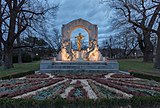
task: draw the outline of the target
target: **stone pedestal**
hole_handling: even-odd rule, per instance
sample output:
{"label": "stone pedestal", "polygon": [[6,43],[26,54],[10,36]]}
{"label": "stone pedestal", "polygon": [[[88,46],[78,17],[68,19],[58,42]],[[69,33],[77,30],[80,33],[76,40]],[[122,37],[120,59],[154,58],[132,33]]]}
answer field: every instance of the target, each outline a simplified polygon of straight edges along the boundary
{"label": "stone pedestal", "polygon": [[83,53],[80,51],[78,51],[78,54],[77,61],[84,61],[83,57],[82,56]]}
{"label": "stone pedestal", "polygon": [[115,60],[109,60],[108,63],[104,61],[90,62],[92,61],[80,61],[70,62],[58,61],[54,62],[50,60],[42,60],[41,63],[40,68],[40,72],[43,73],[106,73],[115,72],[119,72],[119,65],[117,61]]}

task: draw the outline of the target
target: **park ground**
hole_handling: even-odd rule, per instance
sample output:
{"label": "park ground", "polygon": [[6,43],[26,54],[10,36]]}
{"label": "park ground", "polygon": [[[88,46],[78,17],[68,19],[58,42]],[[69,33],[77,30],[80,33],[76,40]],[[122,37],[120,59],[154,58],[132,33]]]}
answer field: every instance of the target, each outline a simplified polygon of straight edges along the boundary
{"label": "park ground", "polygon": [[[15,69],[4,70],[3,67],[0,67],[0,79],[14,78],[12,76],[19,74],[21,74],[20,78],[8,80],[1,80],[0,106],[5,106],[2,108],[11,108],[7,106],[13,106],[16,108],[46,108],[53,108],[53,106],[64,107],[68,108],[72,107],[79,106],[83,108],[84,106],[89,108],[93,107],[100,108],[98,107],[117,108],[159,108],[160,104],[160,73],[153,68],[153,63],[146,63],[142,62],[142,59],[121,59],[118,60],[120,67],[120,71],[134,73],[139,73],[135,75],[142,78],[134,77],[130,75],[124,74],[120,74],[112,73],[101,75],[97,74],[97,75],[76,75],[68,74],[70,75],[53,74],[55,75],[49,74],[40,74],[26,75],[26,73],[31,72],[38,71],[39,69],[40,61],[37,61],[30,63],[14,64]],[[2,88],[5,88],[5,92],[3,92]],[[77,98],[81,96],[84,98]],[[153,80],[147,80],[149,79],[155,79]],[[10,93],[10,88],[12,91]]]}
{"label": "park ground", "polygon": [[28,63],[24,63],[20,64],[16,63],[15,62],[14,67],[15,68],[11,69],[4,70],[2,66],[0,68],[0,77],[2,77],[13,74],[24,73],[26,72],[39,70],[40,61],[33,61],[35,62]]}
{"label": "park ground", "polygon": [[[153,63],[146,63],[142,62],[142,59],[121,59],[119,60],[118,60],[120,68],[121,71],[132,72],[134,72],[142,74],[156,76],[160,77],[160,70],[158,70],[154,69],[154,67]],[[18,64],[14,64],[14,66],[15,68],[7,70],[4,70],[3,67],[0,67],[0,77],[6,76],[8,75],[20,73],[24,73],[30,71],[35,71],[39,70],[40,61],[34,61],[36,62],[28,63]]]}

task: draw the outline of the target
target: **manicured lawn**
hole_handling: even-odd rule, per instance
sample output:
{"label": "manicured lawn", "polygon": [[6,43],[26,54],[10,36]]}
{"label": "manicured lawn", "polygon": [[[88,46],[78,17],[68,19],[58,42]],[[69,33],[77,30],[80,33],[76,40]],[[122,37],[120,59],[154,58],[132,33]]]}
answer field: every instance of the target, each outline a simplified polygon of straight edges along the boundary
{"label": "manicured lawn", "polygon": [[147,74],[152,75],[158,76],[156,75],[160,76],[160,71],[153,68],[154,64],[152,63],[146,63],[142,62],[142,59],[121,59],[123,60],[118,60],[118,61],[120,65],[120,70],[128,71],[129,70],[133,70],[134,72]]}
{"label": "manicured lawn", "polygon": [[4,70],[3,67],[0,67],[0,77],[5,76],[9,74],[13,74],[18,73],[26,72],[34,70],[38,70],[39,68],[39,66],[40,62],[38,61],[30,63],[17,64],[14,64],[14,68],[12,69]]}

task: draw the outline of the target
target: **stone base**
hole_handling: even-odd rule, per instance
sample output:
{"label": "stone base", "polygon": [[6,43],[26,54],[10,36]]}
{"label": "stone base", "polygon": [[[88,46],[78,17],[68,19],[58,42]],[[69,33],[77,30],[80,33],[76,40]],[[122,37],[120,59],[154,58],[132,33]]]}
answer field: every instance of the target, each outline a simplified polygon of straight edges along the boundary
{"label": "stone base", "polygon": [[106,73],[115,72],[119,72],[119,65],[117,61],[115,60],[111,60],[108,62],[100,61],[96,62],[82,61],[72,62],[68,62],[56,61],[56,62],[49,60],[42,60],[40,66],[40,72],[43,73],[86,73],[84,72],[89,73]]}
{"label": "stone base", "polygon": [[82,58],[77,58],[77,62],[81,62],[85,60]]}

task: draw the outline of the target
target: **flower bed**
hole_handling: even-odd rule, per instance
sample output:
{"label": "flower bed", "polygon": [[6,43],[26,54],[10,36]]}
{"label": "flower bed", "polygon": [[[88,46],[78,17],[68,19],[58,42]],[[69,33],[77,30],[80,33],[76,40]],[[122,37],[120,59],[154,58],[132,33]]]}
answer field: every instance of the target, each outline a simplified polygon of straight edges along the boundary
{"label": "flower bed", "polygon": [[133,78],[133,76],[128,74],[115,74],[111,75],[111,78]]}
{"label": "flower bed", "polygon": [[98,98],[108,98],[106,99],[115,98],[121,98],[124,96],[122,94],[111,91],[106,88],[102,86],[97,84],[94,82],[90,80],[88,80],[90,86],[92,87],[94,91],[98,96]]}
{"label": "flower bed", "polygon": [[65,88],[69,85],[71,81],[69,80],[63,83],[58,84],[54,86],[41,91],[36,92],[36,94],[34,95],[29,96],[28,98],[30,98],[38,100],[53,99],[57,98],[55,97],[57,96],[61,93],[64,92]]}
{"label": "flower bed", "polygon": [[[44,74],[39,74],[29,75],[21,79],[1,80],[0,81],[0,98],[6,97],[13,98],[25,97],[25,98],[41,100],[48,99],[53,99],[57,97],[59,95],[64,98],[66,98],[70,100],[94,97],[93,99],[97,98],[129,98],[133,96],[155,96],[160,95],[160,82],[155,82],[157,81],[143,79],[135,78],[129,75],[121,74],[116,74],[112,73],[107,75],[110,77],[105,77],[106,74],[93,74],[95,75],[87,74],[66,74],[56,75],[52,78],[48,76],[50,75]],[[87,86],[85,80],[89,82],[89,85]],[[71,81],[74,82],[70,84]]]}
{"label": "flower bed", "polygon": [[16,79],[6,82],[5,86],[3,83],[1,86],[4,86],[0,88],[0,98],[5,97],[13,97],[24,94],[28,92],[30,92],[41,88],[44,87],[51,85],[63,80],[64,79],[55,79],[39,80],[26,80],[28,79],[20,80]]}
{"label": "flower bed", "polygon": [[113,82],[111,83],[117,84],[124,87],[124,86],[133,91],[138,91],[144,93],[146,95],[153,96],[160,95],[160,85],[159,83],[154,81],[152,82],[153,81],[143,80],[137,80],[139,81],[135,80],[129,81],[122,80],[108,79],[108,82]]}
{"label": "flower bed", "polygon": [[72,89],[69,93],[67,97],[67,99],[71,100],[78,99],[84,99],[88,98],[87,92],[86,91],[83,87],[80,81],[77,81],[74,87],[74,89]]}
{"label": "flower bed", "polygon": [[37,74],[27,75],[26,78],[48,78],[50,76],[46,74],[44,74],[40,73],[42,74]]}
{"label": "flower bed", "polygon": [[86,79],[99,78],[103,78],[105,77],[103,76],[107,74],[64,74],[65,75],[61,74],[58,74],[54,76],[59,77],[71,79]]}
{"label": "flower bed", "polygon": [[150,85],[151,86],[142,84],[135,83],[130,81],[131,82],[119,81],[111,80],[107,80],[107,81],[118,85],[131,87],[136,88],[145,89],[159,91],[160,93],[160,86],[156,86]]}
{"label": "flower bed", "polygon": [[108,80],[102,79],[98,78],[100,79],[96,79],[94,80],[100,83],[108,86],[119,90],[129,94],[131,94],[135,96],[145,96],[145,94],[138,91],[133,91],[129,89],[127,89],[127,87],[116,84],[113,83]]}

